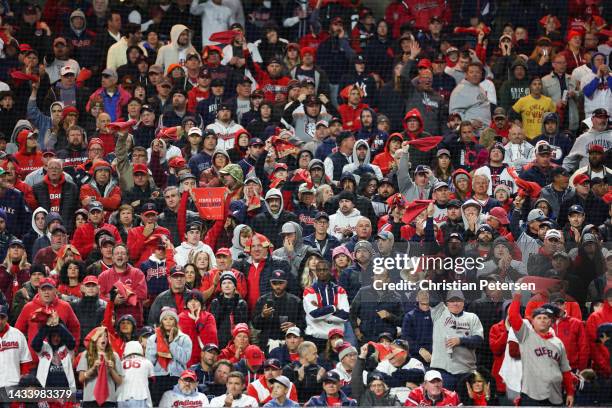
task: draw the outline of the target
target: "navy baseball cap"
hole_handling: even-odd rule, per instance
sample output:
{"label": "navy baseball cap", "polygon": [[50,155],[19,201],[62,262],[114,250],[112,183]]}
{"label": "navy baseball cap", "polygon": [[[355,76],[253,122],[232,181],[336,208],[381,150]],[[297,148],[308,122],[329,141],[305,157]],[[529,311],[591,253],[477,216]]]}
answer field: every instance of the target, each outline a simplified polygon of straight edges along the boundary
{"label": "navy baseball cap", "polygon": [[570,207],[568,211],[568,214],[578,213],[581,214],[585,214],[584,208],[580,205],[576,204]]}
{"label": "navy baseball cap", "polygon": [[328,220],[328,222],[330,218],[328,214],[327,213],[323,211],[318,211],[320,212],[317,212],[314,218],[316,220],[322,219],[323,218]]}
{"label": "navy baseball cap", "polygon": [[0,316],[8,317],[8,306],[4,304],[0,305]]}
{"label": "navy baseball cap", "polygon": [[288,280],[287,277],[287,273],[283,270],[277,269],[272,272],[272,276],[270,277],[270,281],[272,282],[274,281],[285,282]]}
{"label": "navy baseball cap", "polygon": [[420,173],[427,173],[430,169],[430,167],[425,165],[418,165],[415,170],[415,174]]}

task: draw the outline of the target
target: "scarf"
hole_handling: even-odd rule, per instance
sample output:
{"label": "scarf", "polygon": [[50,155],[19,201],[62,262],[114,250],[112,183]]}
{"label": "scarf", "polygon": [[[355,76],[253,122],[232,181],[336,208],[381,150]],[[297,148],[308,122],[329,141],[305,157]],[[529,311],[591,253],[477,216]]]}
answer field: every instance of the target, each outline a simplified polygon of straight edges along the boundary
{"label": "scarf", "polygon": [[160,365],[164,370],[167,370],[169,364],[172,359],[171,358],[163,357],[159,355],[160,352],[164,353],[168,353],[170,352],[168,343],[167,343],[163,334],[160,327],[155,329],[157,350],[158,354],[157,358]]}
{"label": "scarf", "polygon": [[94,397],[98,405],[103,405],[108,398],[110,393],[109,390],[107,376],[107,369],[104,357],[102,354],[101,359],[101,363],[98,370],[98,374],[94,388]]}

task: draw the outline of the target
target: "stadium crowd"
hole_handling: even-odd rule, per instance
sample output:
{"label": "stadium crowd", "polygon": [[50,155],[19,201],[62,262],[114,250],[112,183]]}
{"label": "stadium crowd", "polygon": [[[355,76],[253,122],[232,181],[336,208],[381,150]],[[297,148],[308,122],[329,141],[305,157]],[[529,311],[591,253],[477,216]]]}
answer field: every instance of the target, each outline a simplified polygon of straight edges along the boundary
{"label": "stadium crowd", "polygon": [[[69,389],[76,398],[31,402],[4,400],[0,405],[14,407],[197,407],[583,405],[612,404],[612,164],[611,4],[600,0],[388,0],[373,11],[358,0],[50,0],[42,2],[0,1],[0,391],[6,395],[10,389]],[[411,267],[373,268],[378,258],[392,258],[399,254],[413,256]],[[525,283],[534,289],[512,292],[495,289],[495,283]],[[416,283],[415,290],[384,290],[379,283]],[[422,280],[445,284],[447,290],[421,290]],[[491,284],[482,290],[465,289],[483,280]]]}

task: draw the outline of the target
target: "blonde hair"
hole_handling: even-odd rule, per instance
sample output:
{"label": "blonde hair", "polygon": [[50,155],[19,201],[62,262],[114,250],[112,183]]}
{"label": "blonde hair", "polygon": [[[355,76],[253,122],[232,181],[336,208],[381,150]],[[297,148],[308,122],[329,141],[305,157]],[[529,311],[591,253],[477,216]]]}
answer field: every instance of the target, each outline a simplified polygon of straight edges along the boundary
{"label": "blonde hair", "polygon": [[196,262],[197,259],[200,254],[205,254],[208,260],[208,263],[205,272],[209,271],[211,268],[211,261],[210,257],[208,253],[202,249],[192,249],[189,254],[188,257],[188,262],[186,263],[192,264],[194,265],[198,273],[199,271]]}
{"label": "blonde hair", "polygon": [[97,349],[97,341],[100,336],[105,332],[107,333],[107,342],[105,350],[103,350],[104,356],[106,360],[114,362],[114,352],[112,348],[110,340],[110,336],[106,327],[102,326],[95,329],[95,333],[91,337],[89,343],[86,350],[86,355],[88,366],[88,368],[92,368],[99,355],[100,350]]}

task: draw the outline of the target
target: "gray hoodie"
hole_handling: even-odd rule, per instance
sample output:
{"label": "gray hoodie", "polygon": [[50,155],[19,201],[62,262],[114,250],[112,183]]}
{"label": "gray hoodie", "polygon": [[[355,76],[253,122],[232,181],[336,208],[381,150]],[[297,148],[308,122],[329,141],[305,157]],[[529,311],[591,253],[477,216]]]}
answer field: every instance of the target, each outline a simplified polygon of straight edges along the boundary
{"label": "gray hoodie", "polygon": [[240,234],[243,229],[249,227],[244,224],[240,224],[234,228],[232,242],[232,246],[230,249],[231,256],[233,261],[237,261],[241,255],[247,255],[244,251],[244,247],[240,243]]}
{"label": "gray hoodie", "polygon": [[[371,150],[369,144],[364,140],[358,140],[354,145],[353,149],[352,158],[352,163],[346,164],[343,168],[342,173],[348,172],[354,174],[356,182],[359,183],[360,177],[359,175],[354,173],[362,166],[367,166],[371,167],[376,177],[379,181],[382,180],[383,176],[379,166],[375,165],[371,163]],[[361,146],[365,146],[367,150],[365,158],[363,161],[359,161],[358,156],[357,149]]]}
{"label": "gray hoodie", "polygon": [[284,246],[273,251],[272,255],[288,261],[291,266],[291,274],[297,279],[298,277],[300,266],[307,252],[308,247],[303,244],[302,233],[302,228],[297,222],[290,221],[282,225],[282,232],[293,232],[296,234],[296,238],[293,252],[288,252]]}
{"label": "gray hoodie", "polygon": [[[156,64],[163,66],[164,73],[170,65],[178,63],[184,62],[188,53],[192,52],[197,53],[196,49],[191,45],[191,30],[186,26],[182,24],[176,24],[171,29],[170,36],[171,42],[168,44],[163,46],[159,49],[156,61]],[[185,30],[189,30],[190,36],[189,41],[187,45],[183,47],[179,46],[178,41],[180,35]]]}
{"label": "gray hoodie", "polygon": [[[280,190],[275,188],[271,188],[266,194],[264,203],[266,211],[271,215],[273,219],[277,220],[280,216],[284,207],[284,203],[283,196]],[[267,201],[271,196],[277,196],[280,198],[281,202],[280,209],[277,213],[273,213],[271,210]]]}

